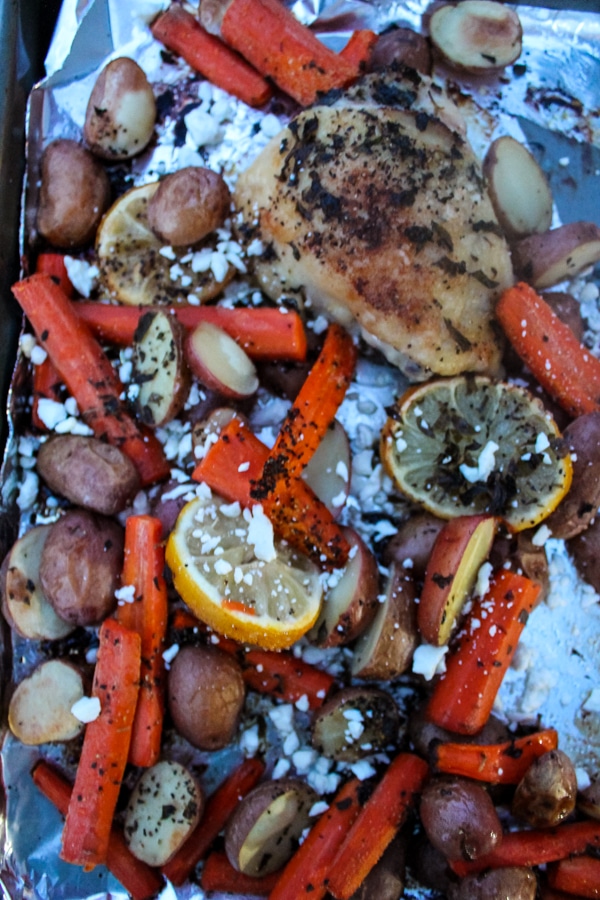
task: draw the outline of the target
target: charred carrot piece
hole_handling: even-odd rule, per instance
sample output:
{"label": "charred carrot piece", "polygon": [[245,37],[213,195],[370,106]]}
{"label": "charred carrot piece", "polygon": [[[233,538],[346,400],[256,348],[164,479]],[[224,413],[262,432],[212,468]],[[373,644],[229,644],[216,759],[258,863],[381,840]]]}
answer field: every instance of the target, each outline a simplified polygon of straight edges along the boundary
{"label": "charred carrot piece", "polygon": [[[178,317],[181,324],[190,329],[203,322],[209,322],[222,328],[255,360],[281,360],[302,362],[306,359],[307,345],[306,333],[301,317],[295,311],[286,311],[276,308],[241,308],[231,309],[209,306],[191,307],[160,308]],[[78,301],[75,306],[78,316],[85,321],[100,338],[111,343],[124,346],[132,344],[140,317],[151,308],[142,308],[110,305],[91,301]]]}
{"label": "charred carrot piece", "polygon": [[559,319],[550,307],[532,287],[521,282],[505,291],[496,306],[496,315],[514,349],[527,365],[543,388],[569,413],[573,416],[600,410],[600,360],[581,344],[568,326]]}
{"label": "charred carrot piece", "polygon": [[194,831],[179,850],[162,868],[163,873],[173,885],[180,886],[185,882],[196,866],[206,855],[242,798],[258,783],[264,772],[265,766],[259,759],[251,758],[243,761],[209,798],[202,819]]}
{"label": "charred carrot piece", "polygon": [[600,898],[600,859],[582,855],[560,861],[555,865],[550,866],[548,870],[548,884],[552,887],[581,898]]}
{"label": "charred carrot piece", "polygon": [[356,820],[361,808],[361,783],[354,778],[340,789],[326,812],[321,815],[297,851],[281,872],[279,880],[269,896],[269,900],[300,900],[305,897],[311,900],[322,900],[328,892],[328,879],[335,856],[353,822]]}
{"label": "charred carrot piece", "polygon": [[40,416],[39,409],[39,401],[45,399],[59,402],[63,385],[61,378],[49,356],[48,355],[44,361],[33,366],[32,375],[32,393],[33,397],[32,414],[32,421],[36,428],[47,431],[47,427]]}
{"label": "charred carrot piece", "polygon": [[[149,900],[163,889],[163,880],[158,872],[134,856],[129,849],[121,832],[114,825],[110,834],[106,863],[107,867],[126,889],[134,900]],[[53,804],[60,813],[66,816],[73,788],[69,780],[51,764],[43,760],[38,762],[32,772],[32,778],[37,787]]]}
{"label": "charred carrot piece", "polygon": [[106,862],[115,809],[128,756],[135,711],[139,690],[141,655],[141,641],[138,635],[111,618],[104,620],[99,632],[99,646],[92,693],[100,701],[100,715],[87,725],[73,790],[67,812],[60,855],[63,860],[82,866],[87,870]]}
{"label": "charred carrot piece", "polygon": [[340,52],[340,56],[353,65],[361,72],[365,69],[369,61],[374,47],[378,40],[378,35],[374,32],[367,29],[361,29],[353,32],[346,44]]}
{"label": "charred carrot piece", "polygon": [[332,422],[351,382],[356,363],[357,351],[350,335],[340,325],[332,324],[328,329],[322,349],[289,411],[265,463],[262,478],[253,491],[253,496],[261,501],[276,493],[299,477],[314,454]]}
{"label": "charred carrot piece", "polygon": [[226,43],[239,52],[260,72],[271,79],[302,106],[307,106],[314,102],[320,93],[324,93],[334,88],[346,87],[355,81],[359,73],[359,67],[327,47],[305,26],[300,23],[289,9],[279,0],[234,0],[228,6],[222,19],[221,36]]}
{"label": "charred carrot piece", "polygon": [[252,107],[259,107],[264,105],[272,95],[272,88],[263,77],[237,53],[233,51],[217,37],[208,33],[194,17],[180,6],[174,4],[155,20],[151,27],[154,37],[168,49],[182,57],[189,65],[218,87],[227,91]]}
{"label": "charred carrot piece", "polygon": [[38,273],[49,275],[61,288],[70,299],[75,295],[75,290],[70,280],[65,263],[65,256],[61,253],[48,251],[40,253],[37,257],[35,271]]}
{"label": "charred carrot piece", "polygon": [[245,683],[255,691],[277,697],[289,703],[295,703],[305,696],[310,709],[315,709],[323,704],[335,683],[335,678],[329,673],[321,670],[287,652],[272,652],[255,648],[244,652],[240,659]]}
{"label": "charred carrot piece", "polygon": [[[272,521],[276,532],[297,549],[327,565],[340,568],[347,560],[349,545],[339,525],[326,507],[302,479],[295,479],[292,486],[284,494],[280,494],[266,511],[270,516],[272,507],[277,505]],[[218,441],[211,446],[192,474],[194,480],[206,482],[212,490],[231,501],[237,500],[242,506],[251,506],[258,501],[252,498],[252,484],[260,479],[270,451],[240,419],[234,418],[221,432]]]}
{"label": "charred carrot piece", "polygon": [[267,897],[276,884],[279,877],[279,872],[257,877],[246,875],[233,868],[225,853],[221,851],[213,851],[206,859],[202,870],[201,883],[203,890],[207,892],[214,891],[239,895],[263,896]]}
{"label": "charred carrot piece", "polygon": [[493,745],[484,745],[453,742],[441,742],[434,747],[432,753],[432,764],[438,771],[461,776],[489,783],[518,784],[532,763],[543,754],[557,748],[558,744],[558,735],[555,729],[547,729],[509,741]]}
{"label": "charred carrot piece", "polygon": [[349,900],[381,857],[404,822],[415,802],[429,773],[429,767],[425,761],[411,753],[401,753],[391,763],[371,796],[357,816],[334,859],[327,882],[329,892],[338,900]]}
{"label": "charred carrot piece", "polygon": [[565,824],[552,828],[509,832],[505,833],[499,846],[492,852],[473,861],[455,861],[450,864],[454,872],[461,877],[490,868],[498,868],[508,866],[538,866],[566,859],[572,855],[583,854],[587,849],[600,847],[600,822],[590,820]]}
{"label": "charred carrot piece", "polygon": [[35,274],[13,286],[12,290],[34,330],[38,340],[47,352],[60,376],[75,399],[84,419],[98,437],[118,446],[130,457],[137,467],[144,485],[163,479],[169,474],[170,468],[158,439],[152,434],[144,433],[125,409],[121,400],[122,387],[108,358],[88,328],[78,317],[70,300],[49,275]]}
{"label": "charred carrot piece", "polygon": [[164,577],[165,555],[161,541],[162,525],[158,519],[145,515],[133,515],[126,520],[124,557],[121,584],[135,588],[132,602],[125,602],[117,608],[116,617],[121,624],[140,635],[142,664],[140,690],[134,720],[129,756],[129,763],[142,767],[149,767],[159,762],[165,706],[165,669],[163,656],[168,618],[168,604],[166,583]]}
{"label": "charred carrot piece", "polygon": [[496,574],[488,592],[474,604],[465,624],[447,658],[446,671],[436,683],[425,713],[429,719],[442,727],[460,734],[474,734],[481,729],[488,719],[501,682],[514,654],[520,635],[535,604],[540,588],[532,580],[513,572],[503,570]]}

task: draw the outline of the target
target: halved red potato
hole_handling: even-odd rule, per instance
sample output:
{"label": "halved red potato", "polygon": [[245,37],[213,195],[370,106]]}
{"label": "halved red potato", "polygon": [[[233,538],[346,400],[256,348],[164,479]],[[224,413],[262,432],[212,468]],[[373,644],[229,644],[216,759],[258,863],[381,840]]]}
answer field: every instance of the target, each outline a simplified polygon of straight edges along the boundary
{"label": "halved red potato", "polygon": [[185,344],[185,353],[189,367],[199,380],[209,388],[227,397],[238,399],[248,397],[255,393],[259,384],[256,367],[246,352],[221,328],[208,322],[202,322],[189,332]]}
{"label": "halved red potato", "polygon": [[83,728],[83,723],[71,712],[72,706],[84,697],[84,687],[81,672],[71,663],[58,659],[44,661],[27,677],[18,684],[10,700],[8,715],[8,723],[11,731],[22,743],[34,746],[49,742],[59,742],[71,740],[78,736]]}
{"label": "halved red potato", "polygon": [[338,421],[334,420],[305,469],[302,476],[319,498],[335,516],[339,515],[347,499],[350,489],[351,465],[351,453],[348,437],[344,428]]}
{"label": "halved red potato", "polygon": [[375,617],[369,628],[359,638],[354,649],[351,671],[353,677],[359,678],[390,681],[398,677],[408,669],[419,640],[417,625],[417,589],[414,580],[401,569],[393,566],[387,579],[384,598],[376,611]]}
{"label": "halved red potato", "polygon": [[31,529],[15,542],[4,561],[0,575],[2,595],[2,609],[7,620],[17,633],[26,638],[34,640],[56,640],[66,636],[74,629],[74,625],[59,617],[42,590],[39,574],[43,548],[52,530],[52,525],[40,525]]}
{"label": "halved red potato", "polygon": [[531,234],[545,232],[550,228],[552,222],[553,198],[547,178],[536,160],[525,146],[510,136],[502,136],[491,143],[483,162],[483,173],[487,180],[488,192],[499,222],[505,233],[509,239],[521,238]]}
{"label": "halved red potato", "polygon": [[498,71],[513,63],[520,55],[522,47],[522,27],[518,16],[514,10],[495,0],[464,0],[456,3],[445,4],[437,8],[431,16],[429,28],[430,36],[434,49],[444,62],[456,69],[475,74]]}
{"label": "halved red potato", "polygon": [[418,609],[417,622],[423,639],[429,644],[441,646],[447,643],[454,625],[465,602],[468,598],[476,581],[478,571],[489,555],[497,526],[496,517],[485,515],[460,516],[447,522],[439,533],[434,545],[426,573]]}
{"label": "halved red potato", "polygon": [[154,310],[143,314],[135,333],[133,347],[133,365],[131,383],[138,388],[135,404],[140,419],[149,427],[158,427],[175,418],[180,411],[187,397],[189,385],[189,373],[185,362],[183,350],[184,332],[182,327],[174,316],[162,311]]}
{"label": "halved red potato", "polygon": [[513,263],[517,274],[538,290],[544,289],[560,283],[576,276],[589,267],[600,261],[600,228],[593,222],[579,221],[566,224],[539,234],[532,234],[519,241],[512,247]]}
{"label": "halved red potato", "polygon": [[319,618],[307,636],[315,643],[323,647],[329,647],[345,645],[356,639],[372,622],[378,607],[379,577],[377,560],[357,532],[349,528],[344,528],[344,533],[351,547],[349,559],[337,584],[326,592]]}

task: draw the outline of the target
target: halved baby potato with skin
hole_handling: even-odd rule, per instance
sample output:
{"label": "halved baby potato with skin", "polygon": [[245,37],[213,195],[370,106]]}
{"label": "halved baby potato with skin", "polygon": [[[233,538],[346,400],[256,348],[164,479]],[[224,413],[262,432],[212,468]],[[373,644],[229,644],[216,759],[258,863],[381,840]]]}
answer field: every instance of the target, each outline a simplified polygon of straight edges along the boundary
{"label": "halved baby potato with skin", "polygon": [[489,195],[500,225],[509,239],[521,238],[534,233],[547,231],[552,226],[553,198],[547,178],[536,160],[525,146],[510,136],[506,135],[496,139],[489,147],[483,163],[483,173],[487,181]]}
{"label": "halved baby potato with skin", "polygon": [[150,311],[142,314],[134,336],[131,384],[136,387],[135,405],[139,418],[149,427],[157,427],[165,424],[177,416],[186,400],[190,382],[189,373],[183,354],[184,329],[174,316],[162,311]]}
{"label": "halved baby potato with skin", "polygon": [[58,659],[44,661],[27,677],[18,684],[10,700],[8,715],[9,730],[25,745],[38,745],[49,742],[59,742],[72,740],[79,735],[83,728],[83,723],[70,712],[74,704],[84,697],[84,686],[81,672],[71,663]]}
{"label": "halved baby potato with skin", "polygon": [[240,399],[251,396],[258,389],[259,383],[255,365],[243,348],[223,329],[209,322],[202,322],[188,333],[185,345],[186,358],[191,370],[206,387],[226,397]]}
{"label": "halved baby potato with skin", "polygon": [[516,272],[537,290],[543,290],[575,277],[589,267],[600,261],[600,228],[594,222],[579,221],[568,223],[542,233],[535,233],[523,238],[512,247],[513,261]]}
{"label": "halved baby potato with skin", "polygon": [[225,835],[225,849],[231,865],[238,871],[250,876],[262,876],[279,870],[289,859],[297,848],[302,832],[310,825],[310,810],[318,799],[316,792],[301,780],[292,778],[266,782],[257,786],[240,802],[227,824]]}
{"label": "halved baby potato with skin", "polygon": [[40,525],[31,529],[15,542],[4,561],[0,574],[3,613],[16,632],[23,637],[33,640],[55,640],[65,637],[73,631],[74,625],[66,621],[57,614],[43,591],[40,578],[40,566],[44,545],[52,530],[52,525]]}
{"label": "halved baby potato with skin", "polygon": [[378,688],[369,686],[353,686],[344,688],[332,695],[317,712],[313,721],[312,744],[323,755],[338,761],[355,762],[374,752],[382,751],[390,744],[397,740],[400,721],[398,708],[394,699],[390,694]]}
{"label": "halved baby potato with skin", "polygon": [[522,27],[518,16],[515,11],[495,0],[462,0],[462,2],[444,4],[435,9],[430,20],[430,36],[434,49],[444,62],[457,70],[477,74],[498,71],[515,62],[520,55],[522,47]]}
{"label": "halved baby potato with skin", "polygon": [[200,820],[204,805],[203,793],[199,784],[187,768],[177,761],[163,760],[144,771],[134,788],[125,811],[124,826],[124,835],[130,850],[136,857],[151,866],[163,866],[178,850]]}

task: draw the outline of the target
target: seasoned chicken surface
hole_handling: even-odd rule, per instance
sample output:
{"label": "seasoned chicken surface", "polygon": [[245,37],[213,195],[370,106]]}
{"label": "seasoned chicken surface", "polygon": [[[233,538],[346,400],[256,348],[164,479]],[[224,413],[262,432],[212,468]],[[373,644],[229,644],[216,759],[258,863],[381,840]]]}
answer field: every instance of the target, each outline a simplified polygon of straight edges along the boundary
{"label": "seasoned chicken surface", "polygon": [[300,293],[314,308],[352,329],[357,328],[412,380],[467,371],[497,373],[502,342],[493,325],[493,307],[502,290],[514,281],[509,252],[487,195],[478,161],[463,137],[455,111],[418,76],[418,84],[375,75],[348,93],[301,112],[262,152],[238,180],[234,198],[242,221],[240,232],[248,245],[257,240],[263,244],[254,269],[262,288],[273,298]]}

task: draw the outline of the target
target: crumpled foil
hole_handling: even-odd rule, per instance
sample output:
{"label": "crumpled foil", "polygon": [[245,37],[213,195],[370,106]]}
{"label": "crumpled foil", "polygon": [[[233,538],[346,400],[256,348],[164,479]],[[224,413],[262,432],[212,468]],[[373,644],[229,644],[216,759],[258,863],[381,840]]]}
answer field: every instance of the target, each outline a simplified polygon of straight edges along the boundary
{"label": "crumpled foil", "polygon": [[[600,221],[597,181],[600,170],[600,17],[590,13],[522,6],[517,8],[524,28],[524,50],[518,64],[498,77],[461,79],[440,69],[440,76],[452,84],[468,115],[469,139],[480,153],[495,135],[504,132],[527,141],[549,177],[557,205],[555,222],[582,219]],[[28,122],[28,172],[21,232],[24,255],[33,240],[37,166],[44,144],[56,136],[80,137],[86,101],[99,70],[111,55],[131,55],[145,67],[145,63],[157,64],[158,52],[146,25],[165,4],[160,0],[65,0],[46,62],[47,77],[31,94]],[[1,896],[15,900],[82,900],[86,898],[126,898],[123,888],[101,867],[87,874],[58,860],[62,818],[34,787],[29,773],[41,750],[26,747],[7,734],[0,753],[7,801],[3,826]],[[313,28],[335,51],[341,49],[354,27],[365,27],[381,32],[395,23],[420,30],[427,4],[418,0],[298,0],[290,5],[299,19]],[[2,472],[3,507],[14,512],[15,473],[24,367],[18,364],[9,398],[11,433]],[[240,759],[237,749],[231,748],[212,757],[205,784],[209,792],[220,772],[229,770]],[[144,158],[134,164],[137,180],[153,177],[172,161],[162,146],[157,158]],[[3,656],[4,669],[16,675],[29,664],[24,642],[16,642]],[[195,886],[176,891],[168,885],[161,900],[203,898],[203,892]],[[404,896],[424,900],[436,895],[409,883]],[[67,762],[63,748],[43,748],[44,756]],[[175,743],[171,755],[184,761],[189,749]],[[248,116],[262,115],[248,109]]]}

